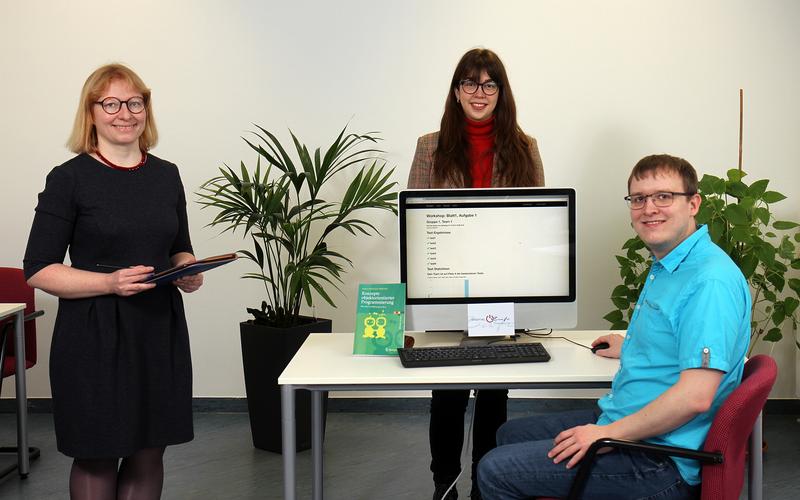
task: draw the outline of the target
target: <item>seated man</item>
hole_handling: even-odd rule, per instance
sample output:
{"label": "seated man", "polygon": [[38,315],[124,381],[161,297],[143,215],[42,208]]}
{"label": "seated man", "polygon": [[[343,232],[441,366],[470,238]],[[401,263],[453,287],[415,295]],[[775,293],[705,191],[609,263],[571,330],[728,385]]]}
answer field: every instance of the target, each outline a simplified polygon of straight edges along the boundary
{"label": "seated man", "polygon": [[[694,218],[702,201],[697,192],[697,176],[692,166],[682,159],[666,155],[645,156],[634,168],[628,180],[631,225],[653,255],[652,267],[633,314],[626,336],[604,335],[592,343],[608,342],[609,348],[596,351],[601,356],[621,358],[610,392],[598,401],[599,409],[524,418],[507,422],[497,431],[497,447],[481,460],[478,470],[478,484],[484,500],[517,499],[541,496],[566,497],[576,471],[575,467],[595,440],[606,437],[700,449],[717,408],[740,382],[749,339],[751,299],[747,282],[733,260],[711,241],[706,226],[697,227]],[[663,458],[640,452],[620,450],[598,456],[586,486],[584,498],[691,498],[699,491],[699,464],[692,460]]]}

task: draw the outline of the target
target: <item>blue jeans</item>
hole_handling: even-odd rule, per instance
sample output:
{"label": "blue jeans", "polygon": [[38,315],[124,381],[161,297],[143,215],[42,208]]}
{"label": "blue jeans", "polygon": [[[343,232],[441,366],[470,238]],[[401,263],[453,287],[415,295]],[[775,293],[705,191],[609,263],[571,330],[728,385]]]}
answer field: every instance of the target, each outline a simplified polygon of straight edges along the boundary
{"label": "blue jeans", "polygon": [[[599,410],[582,410],[557,414],[535,416],[508,421],[498,430],[497,439],[498,447],[486,454],[478,465],[478,482],[483,500],[502,500],[523,499],[531,497],[566,497],[577,471],[577,465],[571,469],[566,469],[566,461],[556,464],[546,455],[553,446],[553,438],[563,430],[597,421]],[[684,482],[672,460],[668,458],[630,450],[616,450],[596,457],[583,497],[594,499],[683,499],[696,498],[700,488],[691,486]]]}

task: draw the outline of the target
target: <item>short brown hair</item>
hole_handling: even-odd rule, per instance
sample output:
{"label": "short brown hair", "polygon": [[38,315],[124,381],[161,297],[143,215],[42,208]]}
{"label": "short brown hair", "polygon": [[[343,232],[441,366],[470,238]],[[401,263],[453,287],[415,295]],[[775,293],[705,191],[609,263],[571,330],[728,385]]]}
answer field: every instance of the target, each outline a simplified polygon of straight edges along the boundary
{"label": "short brown hair", "polygon": [[628,179],[628,191],[633,180],[639,180],[644,177],[654,175],[660,172],[673,172],[678,174],[682,178],[684,186],[684,192],[693,194],[697,193],[698,187],[698,181],[696,172],[692,165],[685,159],[665,154],[650,155],[643,158],[635,165]]}
{"label": "short brown hair", "polygon": [[145,129],[139,138],[139,146],[142,151],[147,151],[157,144],[158,135],[151,104],[151,91],[134,71],[122,64],[112,63],[100,67],[89,76],[84,84],[72,131],[66,146],[75,153],[91,153],[97,151],[97,135],[92,116],[92,108],[99,99],[104,91],[113,80],[117,80],[125,82],[142,94],[145,103],[146,115]]}

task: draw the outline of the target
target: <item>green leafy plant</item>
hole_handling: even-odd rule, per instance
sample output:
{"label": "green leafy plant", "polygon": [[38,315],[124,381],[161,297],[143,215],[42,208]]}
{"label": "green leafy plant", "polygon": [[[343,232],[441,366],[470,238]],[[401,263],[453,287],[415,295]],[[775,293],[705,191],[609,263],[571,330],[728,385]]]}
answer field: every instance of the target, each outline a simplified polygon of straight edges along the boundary
{"label": "green leafy plant", "polygon": [[[781,327],[787,320],[797,329],[800,300],[800,279],[788,277],[792,269],[800,269],[796,243],[800,242],[799,223],[775,219],[771,207],[786,198],[782,193],[767,190],[769,182],[766,178],[748,185],[742,180],[747,174],[738,168],[727,171],[727,179],[704,174],[697,187],[703,200],[696,218],[697,224],[707,224],[711,239],[727,253],[741,270],[750,285],[752,296],[751,350],[759,338],[774,343],[782,339]],[[611,329],[626,329],[650,267],[650,260],[644,244],[637,236],[624,242],[625,255],[616,255],[623,283],[613,289],[611,296],[615,309],[603,317],[611,323]]]}
{"label": "green leafy plant", "polygon": [[[281,327],[293,326],[301,322],[300,310],[303,302],[312,307],[314,293],[334,307],[334,302],[326,289],[330,286],[338,289],[345,265],[352,265],[351,260],[327,246],[326,238],[340,228],[354,235],[381,235],[376,226],[357,216],[365,209],[387,210],[397,214],[395,182],[389,181],[395,169],[387,169],[380,150],[373,147],[379,139],[374,132],[361,135],[346,132],[346,126],[323,154],[318,147],[313,153],[290,132],[299,164],[294,161],[274,134],[256,124],[258,131],[253,131],[254,141],[242,138],[258,155],[255,169],[249,169],[243,161],[238,172],[226,165],[219,168],[220,174],[204,183],[197,194],[202,208],[213,208],[217,214],[208,226],[222,226],[222,232],[242,230],[244,237],[252,239],[253,249],[238,251],[260,268],[241,277],[263,281],[267,297],[260,309],[248,308],[257,323]],[[322,198],[324,188],[336,175],[357,170],[345,193],[335,199]]]}

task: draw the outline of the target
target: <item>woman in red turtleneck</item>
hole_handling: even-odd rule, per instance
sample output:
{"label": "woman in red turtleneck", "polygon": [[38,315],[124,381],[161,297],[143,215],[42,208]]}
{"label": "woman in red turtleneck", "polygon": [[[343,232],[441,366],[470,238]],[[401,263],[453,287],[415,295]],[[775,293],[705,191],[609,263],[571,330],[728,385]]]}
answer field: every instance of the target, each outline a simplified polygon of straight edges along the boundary
{"label": "woman in red turtleneck", "polygon": [[[449,88],[440,130],[419,138],[408,181],[408,188],[419,189],[436,188],[544,186],[544,174],[536,140],[524,134],[516,121],[516,108],[504,66],[497,55],[488,49],[474,49],[467,52],[457,65]],[[431,468],[435,485],[434,500],[455,500],[457,494],[454,487],[444,495],[461,470],[460,456],[463,445],[463,428],[464,416],[469,397],[469,390],[434,390],[431,405],[430,440],[432,458]],[[472,464],[472,500],[480,499],[476,478],[476,467],[482,456],[496,445],[495,434],[500,425],[506,421],[507,390],[481,390],[476,396]]]}

